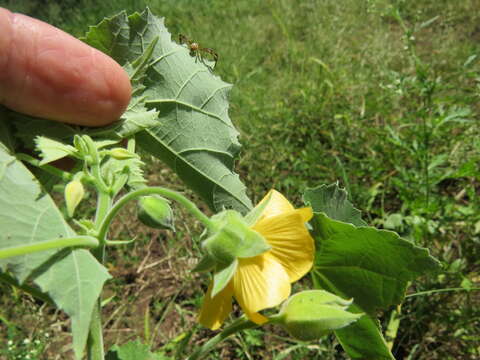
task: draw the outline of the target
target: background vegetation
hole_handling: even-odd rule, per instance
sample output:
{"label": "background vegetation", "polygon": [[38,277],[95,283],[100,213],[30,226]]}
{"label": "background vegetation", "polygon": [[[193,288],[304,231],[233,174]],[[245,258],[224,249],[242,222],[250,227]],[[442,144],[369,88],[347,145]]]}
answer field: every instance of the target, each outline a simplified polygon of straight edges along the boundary
{"label": "background vegetation", "polygon": [[[339,180],[348,190],[352,200],[373,225],[397,231],[407,238],[430,249],[445,264],[445,271],[422,279],[411,286],[411,294],[441,288],[457,290],[409,297],[401,309],[400,324],[393,351],[397,359],[478,359],[480,355],[480,292],[468,289],[480,286],[480,139],[479,135],[480,55],[480,3],[476,0],[364,0],[268,0],[262,1],[236,0],[122,0],[101,2],[92,0],[0,0],[0,6],[36,17],[80,37],[88,26],[123,9],[131,13],[148,5],[154,13],[166,17],[166,23],[175,38],[181,33],[218,52],[220,57],[216,71],[223,79],[235,85],[231,95],[230,115],[242,133],[243,153],[237,167],[255,202],[272,186],[294,199],[305,187]],[[190,333],[207,279],[189,273],[198,250],[196,238],[200,228],[180,214],[177,233],[152,231],[138,225],[133,207],[117,225],[118,236],[138,236],[135,243],[111,253],[109,265],[115,279],[108,287],[104,310],[108,345],[137,337],[170,355],[174,345],[191,336],[199,342],[211,333],[197,327]],[[66,359],[69,355],[68,323],[61,313],[3,285],[0,289],[0,359]],[[344,359],[339,347],[331,338],[315,343],[301,343],[285,339],[283,334],[251,330],[230,340],[227,345],[213,353],[210,359]],[[148,172],[152,184],[166,184],[182,190],[182,186],[163,165],[152,162]]]}

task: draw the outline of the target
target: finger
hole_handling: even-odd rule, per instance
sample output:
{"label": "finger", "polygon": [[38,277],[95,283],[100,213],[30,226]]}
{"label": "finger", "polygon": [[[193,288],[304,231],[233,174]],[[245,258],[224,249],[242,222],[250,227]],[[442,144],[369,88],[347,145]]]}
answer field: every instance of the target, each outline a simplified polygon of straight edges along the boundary
{"label": "finger", "polygon": [[119,64],[106,55],[62,31],[38,20],[0,8],[0,103],[19,112],[64,122],[90,126],[101,126],[117,120],[125,110],[131,95],[131,88],[128,76]]}

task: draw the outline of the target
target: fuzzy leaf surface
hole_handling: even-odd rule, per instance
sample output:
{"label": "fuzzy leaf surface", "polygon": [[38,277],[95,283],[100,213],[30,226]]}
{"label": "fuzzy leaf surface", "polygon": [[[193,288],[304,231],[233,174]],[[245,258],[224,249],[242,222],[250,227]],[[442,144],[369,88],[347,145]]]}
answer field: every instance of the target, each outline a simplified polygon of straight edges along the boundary
{"label": "fuzzy leaf surface", "polygon": [[155,125],[150,124],[144,130],[137,133],[138,144],[147,151],[167,164],[179,175],[181,179],[202,197],[212,209],[219,211],[225,208],[232,208],[245,213],[252,207],[251,203],[245,192],[245,187],[232,169],[239,150],[238,134],[228,115],[228,95],[231,85],[224,82],[201,60],[191,56],[187,48],[172,41],[171,36],[164,24],[164,19],[156,17],[148,9],[141,13],[137,13],[127,16],[123,13],[103,21],[88,32],[85,41],[105,52],[127,68],[132,77],[136,82],[135,88],[136,100],[139,104],[158,114]]}
{"label": "fuzzy leaf surface", "polygon": [[[48,293],[50,297],[60,309],[64,310],[72,318],[73,345],[77,358],[80,358],[86,343],[93,307],[99,296],[104,283],[109,276],[106,270],[88,251],[81,249],[64,249],[60,250],[51,250],[13,257],[0,260],[0,271],[8,271],[21,282],[31,279],[38,285],[43,292]],[[70,237],[75,235],[48,194],[44,193],[39,184],[31,173],[14,157],[10,155],[0,145],[0,206],[0,228],[4,230],[0,235],[0,248],[30,244],[60,237]]]}
{"label": "fuzzy leaf surface", "polygon": [[37,148],[41,151],[42,160],[40,163],[41,165],[46,164],[73,154],[77,151],[74,147],[52,139],[41,136],[36,138],[36,144]]}

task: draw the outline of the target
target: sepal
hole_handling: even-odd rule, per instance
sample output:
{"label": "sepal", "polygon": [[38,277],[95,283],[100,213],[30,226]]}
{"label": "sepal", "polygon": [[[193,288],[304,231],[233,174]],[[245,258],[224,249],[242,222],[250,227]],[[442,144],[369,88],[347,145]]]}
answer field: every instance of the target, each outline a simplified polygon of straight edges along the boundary
{"label": "sepal", "polygon": [[216,263],[215,259],[208,255],[208,254],[203,257],[202,258],[199,262],[192,270],[194,272],[207,272],[214,269],[216,265]]}
{"label": "sepal", "polygon": [[235,258],[247,258],[256,256],[268,251],[271,247],[261,234],[250,228],[242,216],[237,212],[233,210],[226,210],[212,217],[212,222],[217,230],[206,239],[202,244],[202,246],[210,256],[216,260],[220,264],[231,264]]}
{"label": "sepal", "polygon": [[224,266],[219,267],[214,274],[213,279],[213,286],[211,294],[211,298],[215,296],[226,287],[229,282],[233,276],[238,266],[238,260],[234,259],[231,264]]}

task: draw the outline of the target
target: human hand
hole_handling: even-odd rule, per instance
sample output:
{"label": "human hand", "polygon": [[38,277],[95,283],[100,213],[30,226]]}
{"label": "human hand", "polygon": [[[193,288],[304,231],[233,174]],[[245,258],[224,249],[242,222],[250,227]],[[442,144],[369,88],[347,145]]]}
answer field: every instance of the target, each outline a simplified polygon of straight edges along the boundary
{"label": "human hand", "polygon": [[24,15],[12,13],[0,7],[0,103],[13,110],[30,115],[68,123],[89,126],[101,126],[111,123],[119,118],[129,103],[131,92],[129,77],[120,65],[106,55],[64,32],[48,24]]}

